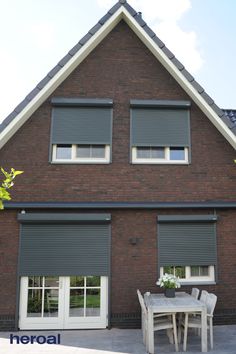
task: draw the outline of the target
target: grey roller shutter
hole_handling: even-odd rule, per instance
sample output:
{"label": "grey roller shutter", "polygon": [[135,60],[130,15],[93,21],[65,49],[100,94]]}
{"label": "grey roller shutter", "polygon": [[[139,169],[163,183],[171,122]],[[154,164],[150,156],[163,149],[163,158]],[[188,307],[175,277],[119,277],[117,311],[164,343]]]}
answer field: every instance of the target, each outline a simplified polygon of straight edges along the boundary
{"label": "grey roller shutter", "polygon": [[104,144],[102,145],[111,144],[112,134],[112,111],[110,107],[73,107],[54,107],[52,113],[52,120],[51,143],[54,144]]}
{"label": "grey roller shutter", "polygon": [[205,216],[201,217],[200,215],[191,217],[187,216],[186,218],[178,216],[174,216],[172,221],[170,216],[161,218],[158,221],[158,254],[159,266],[180,266],[203,265],[216,265],[217,261],[216,240],[216,224],[215,226],[216,216],[211,215],[207,217]]}
{"label": "grey roller shutter", "polygon": [[173,146],[190,147],[190,133],[189,110],[181,108],[163,108],[133,108],[131,111],[132,118],[131,123],[131,142],[132,146]]}
{"label": "grey roller shutter", "polygon": [[88,221],[88,217],[76,219],[66,217],[63,220],[63,213],[60,222],[54,217],[50,222],[48,217],[44,220],[39,218],[34,221],[30,218],[25,220],[21,219],[21,236],[20,241],[19,272],[20,276],[41,275],[59,275],[63,276],[76,275],[108,275],[110,267],[110,228],[109,221],[106,214],[104,220],[95,218]]}

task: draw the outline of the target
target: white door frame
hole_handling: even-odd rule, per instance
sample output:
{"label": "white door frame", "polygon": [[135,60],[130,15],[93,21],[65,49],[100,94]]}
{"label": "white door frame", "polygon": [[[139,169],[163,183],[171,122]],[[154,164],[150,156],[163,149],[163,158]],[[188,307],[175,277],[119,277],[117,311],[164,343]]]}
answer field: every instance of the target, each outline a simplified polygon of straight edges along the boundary
{"label": "white door frame", "polygon": [[28,289],[28,277],[21,277],[20,282],[20,294],[19,317],[19,328],[23,330],[40,329],[79,329],[106,328],[108,325],[108,277],[101,276],[100,308],[100,316],[96,317],[70,317],[69,314],[70,288],[70,277],[63,277],[59,277],[59,286],[58,309],[58,317],[27,317]]}

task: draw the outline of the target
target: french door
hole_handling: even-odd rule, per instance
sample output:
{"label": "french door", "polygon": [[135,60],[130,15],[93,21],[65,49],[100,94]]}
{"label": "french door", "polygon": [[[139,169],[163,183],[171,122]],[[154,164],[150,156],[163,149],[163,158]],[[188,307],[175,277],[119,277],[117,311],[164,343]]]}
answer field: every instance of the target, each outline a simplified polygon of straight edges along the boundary
{"label": "french door", "polygon": [[75,329],[98,328],[106,328],[107,324],[108,304],[108,277],[99,276],[32,276],[28,277],[21,277],[20,288],[20,298],[19,329]]}

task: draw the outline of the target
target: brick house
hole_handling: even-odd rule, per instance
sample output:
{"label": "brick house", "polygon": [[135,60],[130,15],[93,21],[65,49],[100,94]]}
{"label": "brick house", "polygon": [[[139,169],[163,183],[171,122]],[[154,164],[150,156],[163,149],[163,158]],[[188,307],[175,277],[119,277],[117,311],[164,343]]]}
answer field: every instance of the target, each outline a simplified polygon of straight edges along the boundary
{"label": "brick house", "polygon": [[167,270],[181,276],[182,289],[189,292],[193,286],[213,292],[218,296],[215,320],[219,323],[232,323],[236,318],[236,244],[235,240],[236,200],[235,186],[236,170],[234,163],[236,143],[236,111],[222,111],[147,25],[142,18],[126,1],[120,0],[50,72],[5,120],[0,127],[0,160],[5,169],[12,167],[24,170],[12,193],[13,199],[0,214],[0,280],[0,329],[39,329],[104,328],[108,326],[133,327],[139,325],[140,313],[136,290],[156,292],[162,291],[155,283],[160,275]]}

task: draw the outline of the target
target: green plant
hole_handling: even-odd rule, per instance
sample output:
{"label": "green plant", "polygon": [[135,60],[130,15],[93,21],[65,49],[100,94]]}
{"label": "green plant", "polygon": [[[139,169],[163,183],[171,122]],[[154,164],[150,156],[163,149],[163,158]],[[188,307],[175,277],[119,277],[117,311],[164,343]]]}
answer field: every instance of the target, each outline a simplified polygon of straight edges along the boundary
{"label": "green plant", "polygon": [[157,283],[161,287],[163,287],[167,289],[176,288],[180,288],[181,284],[180,286],[179,278],[178,278],[172,274],[165,273],[162,277],[160,277]]}
{"label": "green plant", "polygon": [[21,174],[24,172],[22,171],[17,171],[13,168],[11,168],[11,170],[9,173],[2,168],[1,167],[1,172],[2,172],[4,176],[4,180],[2,182],[0,186],[0,210],[4,209],[4,201],[9,200],[11,200],[11,197],[9,192],[7,191],[11,188],[12,188],[14,184],[14,180],[16,176]]}

